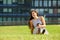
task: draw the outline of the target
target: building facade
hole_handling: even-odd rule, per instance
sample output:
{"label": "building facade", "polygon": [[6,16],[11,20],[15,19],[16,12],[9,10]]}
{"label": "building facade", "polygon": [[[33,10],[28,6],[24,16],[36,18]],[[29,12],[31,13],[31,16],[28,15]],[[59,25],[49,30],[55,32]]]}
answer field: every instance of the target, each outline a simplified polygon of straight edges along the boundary
{"label": "building facade", "polygon": [[45,14],[45,19],[48,25],[49,24],[60,24],[60,0],[0,0],[0,25],[17,25],[28,24],[29,16],[29,11],[32,9],[36,9],[38,11],[39,15],[43,15],[44,16]]}

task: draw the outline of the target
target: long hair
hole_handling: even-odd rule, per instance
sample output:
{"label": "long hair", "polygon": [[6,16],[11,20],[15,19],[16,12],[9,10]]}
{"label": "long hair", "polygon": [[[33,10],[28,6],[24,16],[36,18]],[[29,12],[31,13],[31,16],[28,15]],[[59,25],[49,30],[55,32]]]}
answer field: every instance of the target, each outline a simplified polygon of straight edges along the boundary
{"label": "long hair", "polygon": [[28,23],[29,25],[29,29],[30,27],[30,20],[34,19],[32,16],[32,12],[35,12],[37,15],[38,17],[38,12],[35,10],[31,10],[29,14],[30,14],[30,18]]}

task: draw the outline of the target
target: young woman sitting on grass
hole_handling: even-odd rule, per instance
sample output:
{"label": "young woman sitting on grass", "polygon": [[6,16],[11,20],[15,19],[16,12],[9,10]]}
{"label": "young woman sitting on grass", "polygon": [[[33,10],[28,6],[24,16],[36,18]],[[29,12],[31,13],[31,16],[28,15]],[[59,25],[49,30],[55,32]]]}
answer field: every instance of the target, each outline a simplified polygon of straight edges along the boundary
{"label": "young woman sitting on grass", "polygon": [[[46,28],[46,24],[45,20],[43,16],[38,16],[38,12],[35,10],[31,10],[30,13],[30,18],[29,23],[29,27],[31,30],[32,35],[33,34],[48,34],[47,30],[44,28]],[[41,30],[42,28],[43,30]],[[40,32],[42,31],[42,33]]]}

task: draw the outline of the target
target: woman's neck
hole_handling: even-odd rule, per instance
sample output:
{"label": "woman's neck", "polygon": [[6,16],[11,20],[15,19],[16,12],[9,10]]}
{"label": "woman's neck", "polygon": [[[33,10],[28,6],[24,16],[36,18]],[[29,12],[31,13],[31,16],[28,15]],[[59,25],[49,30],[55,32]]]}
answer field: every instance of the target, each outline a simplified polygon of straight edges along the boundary
{"label": "woman's neck", "polygon": [[37,16],[35,17],[33,18],[36,19],[39,17]]}

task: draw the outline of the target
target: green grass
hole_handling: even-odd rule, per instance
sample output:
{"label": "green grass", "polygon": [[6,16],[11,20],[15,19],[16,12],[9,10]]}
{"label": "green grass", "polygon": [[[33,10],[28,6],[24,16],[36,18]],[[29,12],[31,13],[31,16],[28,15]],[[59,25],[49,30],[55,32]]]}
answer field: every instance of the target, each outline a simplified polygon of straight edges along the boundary
{"label": "green grass", "polygon": [[60,40],[60,25],[47,25],[46,29],[48,30],[49,34],[47,35],[39,35],[41,34],[37,35],[33,35],[31,34],[29,29],[28,26],[0,26],[0,40]]}

